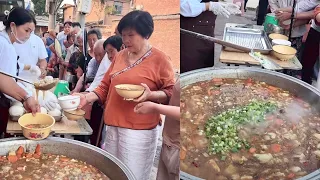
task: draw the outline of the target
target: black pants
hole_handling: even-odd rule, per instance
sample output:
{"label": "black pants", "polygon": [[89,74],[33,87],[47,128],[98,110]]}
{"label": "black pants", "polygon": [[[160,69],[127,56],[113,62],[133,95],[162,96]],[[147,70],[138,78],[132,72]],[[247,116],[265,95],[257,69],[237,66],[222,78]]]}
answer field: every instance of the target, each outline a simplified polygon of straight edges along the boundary
{"label": "black pants", "polygon": [[257,25],[262,25],[264,23],[265,17],[267,13],[268,5],[268,0],[259,0],[258,14],[257,21]]}
{"label": "black pants", "polygon": [[98,102],[99,101],[97,101],[93,103],[91,114],[91,118],[89,123],[92,129],[93,129],[93,133],[90,137],[90,143],[93,145],[97,145],[99,146],[101,139],[101,131],[100,127],[102,119],[104,109],[103,108]]}
{"label": "black pants", "polygon": [[319,47],[320,37],[320,33],[312,28],[311,27],[306,40],[304,49],[302,53],[302,67],[303,65],[302,72],[302,80],[307,83],[312,84],[312,81],[313,69],[318,57],[319,57]]}
{"label": "black pants", "polygon": [[80,135],[74,136],[74,139],[80,141],[88,143],[90,139],[90,144],[99,146],[99,144],[101,140],[101,133],[100,126],[103,114],[103,109],[101,105],[97,101],[93,103],[92,107],[90,120],[87,120],[88,124],[89,124],[93,131],[93,133],[91,136],[85,135]]}
{"label": "black pants", "polygon": [[9,116],[10,100],[7,98],[6,98],[4,94],[0,92],[0,138],[1,138],[3,134],[5,138],[11,136],[8,134],[6,134],[7,125]]}
{"label": "black pants", "polygon": [[[180,71],[181,73],[193,70],[202,68],[211,67],[214,65],[214,43],[207,41],[185,34],[180,34],[180,42],[181,62]],[[198,16],[193,18],[180,16],[180,27],[184,29],[202,34],[209,36],[214,37],[214,33],[216,16],[211,12],[204,12]]]}
{"label": "black pants", "polygon": [[248,0],[245,0],[244,8],[246,12],[246,7]]}
{"label": "black pants", "polygon": [[[82,142],[89,143],[90,135],[74,135],[74,140],[77,140]],[[90,123],[90,121],[86,119],[86,120],[88,123],[89,125]]]}

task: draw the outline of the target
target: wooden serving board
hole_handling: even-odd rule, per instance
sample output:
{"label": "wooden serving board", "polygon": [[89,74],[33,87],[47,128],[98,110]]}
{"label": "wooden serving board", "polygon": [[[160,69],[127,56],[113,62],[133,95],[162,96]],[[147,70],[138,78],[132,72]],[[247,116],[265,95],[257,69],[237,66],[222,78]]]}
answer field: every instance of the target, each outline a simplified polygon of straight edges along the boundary
{"label": "wooden serving board", "polygon": [[253,65],[260,65],[260,62],[259,62],[253,58],[247,53],[239,52],[227,51],[223,49],[221,51],[220,58],[220,62],[230,64],[248,64],[246,63]]}
{"label": "wooden serving board", "polygon": [[[53,132],[54,130],[55,134],[60,134],[79,135],[91,135],[92,133],[92,129],[84,118],[80,120],[76,121],[73,121],[69,120],[65,117],[63,117],[60,122],[56,122],[52,128],[52,130]],[[12,121],[9,119],[7,126],[7,133],[12,134],[22,134],[22,130],[20,124],[19,126],[18,122]]]}
{"label": "wooden serving board", "polygon": [[[260,62],[259,62],[252,57],[247,53],[239,52],[225,51],[227,50],[222,49],[220,56],[220,62],[228,64],[241,64],[260,65]],[[267,56],[269,60],[271,60],[275,63],[282,67],[284,69],[300,69],[297,67],[301,66],[301,64],[299,65],[296,64],[292,61],[291,60],[287,61],[283,61],[279,60],[271,55],[264,55]]]}

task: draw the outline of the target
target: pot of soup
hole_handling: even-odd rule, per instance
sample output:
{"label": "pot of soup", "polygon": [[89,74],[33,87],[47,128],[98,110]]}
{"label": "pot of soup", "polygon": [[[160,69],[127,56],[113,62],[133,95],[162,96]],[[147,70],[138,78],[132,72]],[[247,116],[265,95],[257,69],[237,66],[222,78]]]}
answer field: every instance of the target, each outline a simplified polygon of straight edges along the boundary
{"label": "pot of soup", "polygon": [[89,179],[112,180],[136,180],[136,179],[130,170],[121,162],[117,158],[103,150],[89,144],[78,141],[62,138],[50,137],[44,140],[36,141],[28,140],[24,138],[18,138],[0,139],[0,179],[19,179],[30,180],[43,178],[48,179]]}
{"label": "pot of soup", "polygon": [[181,136],[181,150],[180,157],[181,179],[232,180],[258,180],[274,179],[278,180],[297,179],[319,179],[320,155],[320,92],[315,88],[297,79],[284,74],[258,68],[242,68],[238,67],[228,68],[208,68],[196,70],[181,74],[181,94],[180,98],[181,114],[180,126]]}

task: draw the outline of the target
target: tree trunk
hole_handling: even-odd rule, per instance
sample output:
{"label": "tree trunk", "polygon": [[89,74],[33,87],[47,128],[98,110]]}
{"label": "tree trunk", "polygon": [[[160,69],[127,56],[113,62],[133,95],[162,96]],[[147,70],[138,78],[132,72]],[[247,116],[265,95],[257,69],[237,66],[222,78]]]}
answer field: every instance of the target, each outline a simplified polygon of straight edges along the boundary
{"label": "tree trunk", "polygon": [[106,14],[104,18],[104,25],[112,25],[112,18],[110,14]]}
{"label": "tree trunk", "polygon": [[76,21],[79,22],[82,28],[85,28],[85,14],[79,13],[81,12],[76,12]]}
{"label": "tree trunk", "polygon": [[49,30],[54,30],[55,28],[55,23],[56,19],[54,14],[49,14],[49,18],[48,27]]}
{"label": "tree trunk", "polygon": [[55,0],[54,2],[50,2],[49,7],[49,16],[48,29],[51,30],[55,29],[55,24],[56,20],[55,9],[56,5]]}

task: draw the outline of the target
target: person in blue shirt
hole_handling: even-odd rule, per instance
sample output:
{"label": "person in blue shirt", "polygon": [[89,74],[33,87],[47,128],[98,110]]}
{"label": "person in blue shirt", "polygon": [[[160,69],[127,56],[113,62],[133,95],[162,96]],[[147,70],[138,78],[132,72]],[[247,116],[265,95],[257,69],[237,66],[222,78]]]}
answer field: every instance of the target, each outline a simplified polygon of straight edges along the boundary
{"label": "person in blue shirt", "polygon": [[46,46],[48,46],[48,47],[54,43],[54,39],[56,38],[56,32],[55,32],[52,30],[50,30],[49,33],[49,37],[46,38]]}
{"label": "person in blue shirt", "polygon": [[46,31],[42,33],[42,37],[47,38],[49,37],[49,31]]}
{"label": "person in blue shirt", "polygon": [[44,40],[43,41],[46,48],[46,49],[48,56],[46,59],[47,63],[48,63],[51,56],[51,52],[52,53],[49,47],[48,45],[47,47],[47,39],[44,37],[40,39]]}
{"label": "person in blue shirt", "polygon": [[46,47],[47,53],[48,53],[48,57],[46,58],[47,62],[48,63],[51,56],[51,52],[52,53],[49,47]]}

